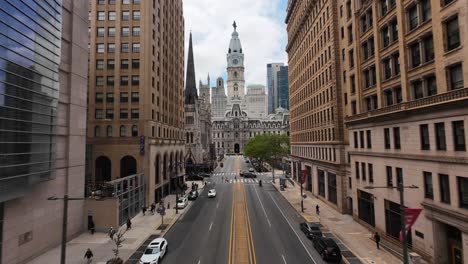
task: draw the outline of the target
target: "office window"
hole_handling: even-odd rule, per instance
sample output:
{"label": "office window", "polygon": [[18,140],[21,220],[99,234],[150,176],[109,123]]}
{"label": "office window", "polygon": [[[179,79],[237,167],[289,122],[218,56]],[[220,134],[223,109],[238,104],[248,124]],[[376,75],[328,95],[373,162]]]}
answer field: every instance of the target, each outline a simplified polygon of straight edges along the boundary
{"label": "office window", "polygon": [[139,69],[140,67],[140,60],[138,59],[132,59],[132,69]]}
{"label": "office window", "polygon": [[123,85],[128,85],[128,76],[121,76],[120,84]]}
{"label": "office window", "polygon": [[367,130],[366,133],[367,144],[367,148],[370,149],[372,148],[372,143],[371,130]]}
{"label": "office window", "polygon": [[113,130],[111,125],[109,125],[108,124],[106,133],[107,137],[112,137],[112,135],[113,131],[111,130]]}
{"label": "office window", "polygon": [[140,36],[140,27],[133,27],[132,30],[132,35],[135,36]]}
{"label": "office window", "polygon": [[393,129],[394,143],[394,147],[395,149],[399,149],[401,148],[400,135],[400,128],[398,127],[394,127]]}
{"label": "office window", "polygon": [[390,130],[389,128],[385,128],[384,131],[384,139],[385,149],[390,149]]}
{"label": "office window", "polygon": [[450,199],[450,189],[449,176],[445,174],[439,174],[439,179],[440,195],[440,199],[442,203],[450,204],[451,200]]}
{"label": "office window", "polygon": [[348,25],[348,43],[352,43],[353,39],[353,34],[352,23],[349,27]]}
{"label": "office window", "polygon": [[120,134],[119,132],[120,136],[121,137],[125,137],[126,135],[126,127],[123,125],[121,125],[120,128]]}
{"label": "office window", "polygon": [[373,174],[373,164],[369,163],[368,165],[369,181],[371,183],[375,182],[374,181]]}
{"label": "office window", "polygon": [[96,52],[99,53],[104,53],[105,51],[105,45],[102,43],[98,43],[96,46]]}
{"label": "office window", "polygon": [[103,70],[104,68],[104,60],[102,59],[97,59],[96,62],[96,70]]}
{"label": "office window", "polygon": [[100,21],[105,21],[105,16],[106,18],[105,11],[98,11],[97,14],[97,20]]}
{"label": "office window", "polygon": [[138,75],[132,75],[132,85],[139,85],[140,79]]}
{"label": "office window", "polygon": [[140,11],[133,11],[133,20],[140,20]]}
{"label": "office window", "polygon": [[95,103],[99,103],[103,102],[103,93],[95,93]]}
{"label": "office window", "polygon": [[103,119],[103,110],[101,109],[95,109],[95,119]]}
{"label": "office window", "polygon": [[408,9],[407,14],[408,12],[408,22],[409,30],[413,30],[414,29],[418,26],[419,22],[418,17],[418,11],[416,3],[415,5],[414,5]]}
{"label": "office window", "polygon": [[130,4],[130,0],[122,0],[122,4]]}
{"label": "office window", "polygon": [[131,109],[131,118],[134,119],[138,119],[139,117],[139,109]]}
{"label": "office window", "polygon": [[132,137],[137,137],[138,135],[138,127],[135,125],[133,125],[132,128]]}
{"label": "office window", "polygon": [[411,83],[413,92],[414,99],[419,99],[424,97],[423,88],[422,82],[419,80],[415,81],[414,81]]}
{"label": "office window", "polygon": [[114,5],[115,4],[115,0],[108,0],[109,5]]}
{"label": "office window", "polygon": [[397,182],[397,186],[403,185],[403,172],[402,168],[398,168],[397,166],[396,170]]}
{"label": "office window", "polygon": [[113,43],[108,43],[108,50],[107,48],[108,52],[109,53],[114,53],[115,51],[115,44]]}
{"label": "office window", "polygon": [[96,34],[98,38],[99,37],[104,37],[105,35],[105,28],[103,27],[98,27],[97,30]]}
{"label": "office window", "polygon": [[430,150],[430,143],[429,132],[429,128],[427,124],[423,124],[419,126],[420,128],[420,137],[421,149],[424,150]]}
{"label": "office window", "polygon": [[388,89],[384,91],[384,99],[386,106],[390,106],[393,105],[393,91],[392,89]]}
{"label": "office window", "polygon": [[99,131],[101,131],[100,126],[95,126],[94,131],[94,136],[96,137],[100,137],[101,132]]}
{"label": "office window", "polygon": [[132,92],[131,95],[131,101],[134,102],[139,102],[139,92]]}
{"label": "office window", "polygon": [[422,22],[424,22],[430,19],[431,17],[431,7],[430,0],[421,0],[420,3],[422,18]]}
{"label": "office window", "polygon": [[115,81],[114,76],[107,76],[107,85],[109,86],[113,86]]}
{"label": "office window", "polygon": [[354,101],[351,101],[351,105],[352,115],[356,115],[357,113],[357,108],[356,101],[352,100]]}
{"label": "office window", "polygon": [[129,60],[127,59],[122,59],[121,61],[120,68],[123,69],[128,69],[129,67]]}
{"label": "office window", "polygon": [[463,208],[468,209],[468,178],[462,177],[457,177],[458,184],[459,200],[459,207]]}
{"label": "office window", "polygon": [[128,93],[126,92],[121,92],[120,95],[120,100],[121,104],[123,102],[128,102]]}
{"label": "office window", "polygon": [[353,131],[354,139],[354,148],[358,148],[359,147],[358,144],[358,133],[356,130],[354,133]]}
{"label": "office window", "polygon": [[351,92],[353,95],[356,91],[355,79],[355,75],[351,75],[350,78]]}
{"label": "office window", "polygon": [[392,59],[394,72],[393,73],[395,76],[400,74],[400,59],[399,52],[392,54]]}
{"label": "office window", "polygon": [[461,63],[457,63],[459,64],[452,65],[448,67],[448,72],[449,86],[450,90],[452,90],[464,88],[464,83],[462,65]]}
{"label": "office window", "polygon": [[140,4],[141,2],[141,0],[133,0],[133,4]]}
{"label": "office window", "polygon": [[139,53],[140,51],[140,43],[132,43],[132,52],[135,53]]}
{"label": "office window", "polygon": [[122,11],[122,21],[128,21],[130,17],[130,12],[128,11]]}
{"label": "office window", "polygon": [[453,50],[454,49],[460,46],[460,33],[458,20],[458,16],[456,16],[444,22],[445,26],[446,39],[445,37],[446,47],[447,51]]}
{"label": "office window", "polygon": [[427,94],[428,96],[432,96],[437,94],[437,89],[436,78],[435,76],[431,76],[426,79],[427,90]]}
{"label": "office window", "polygon": [[115,27],[109,27],[108,30],[108,37],[115,37]]}
{"label": "office window", "polygon": [[386,166],[386,170],[387,184],[388,187],[393,187],[393,182],[392,167],[388,166]]}
{"label": "office window", "polygon": [[106,102],[109,103],[113,103],[114,101],[114,93],[110,92],[112,93],[106,93]]}
{"label": "office window", "polygon": [[359,133],[360,139],[360,146],[361,148],[365,148],[364,141],[365,143],[364,136],[364,131],[360,131]]}
{"label": "office window", "polygon": [[121,107],[120,112],[120,119],[128,119],[128,109],[122,109]]}
{"label": "office window", "polygon": [[[113,59],[108,59],[107,62],[107,69],[110,70],[114,69],[115,67],[115,60]],[[109,82],[109,78],[108,76],[108,80]],[[113,80],[113,75],[112,78]]]}
{"label": "office window", "polygon": [[115,21],[116,17],[116,15],[115,11],[109,11],[108,14],[108,20],[111,21]]}
{"label": "office window", "polygon": [[433,199],[434,197],[433,190],[432,173],[430,172],[425,172],[424,170],[423,175],[424,179],[424,192],[425,198],[429,199]]}
{"label": "office window", "polygon": [[105,5],[105,2],[107,1],[103,0],[98,0],[97,3],[99,5]]}
{"label": "office window", "polygon": [[360,169],[359,162],[355,162],[355,175],[356,179],[359,179],[360,177]]}
{"label": "office window", "polygon": [[435,128],[436,144],[437,150],[446,150],[446,140],[445,131],[445,127],[444,123],[435,123]]}
{"label": "office window", "polygon": [[129,51],[129,43],[121,43],[121,53],[128,53]]}
{"label": "office window", "polygon": [[355,50],[351,49],[349,51],[349,59],[351,69],[353,66],[354,68],[354,51]]}
{"label": "office window", "polygon": [[104,86],[104,77],[102,76],[96,76],[96,86]]}
{"label": "office window", "polygon": [[367,174],[366,171],[366,163],[362,162],[361,164],[362,180],[365,181],[366,181]]}
{"label": "office window", "polygon": [[390,32],[388,26],[384,26],[381,30],[381,35],[383,47],[386,47],[390,45]]}
{"label": "office window", "polygon": [[114,113],[113,109],[106,109],[106,119],[113,119],[114,115]]}
{"label": "office window", "polygon": [[415,42],[417,43],[412,44],[409,46],[411,55],[411,65],[413,68],[418,66],[422,63],[421,62],[420,45],[419,42]]}
{"label": "office window", "polygon": [[434,58],[434,51],[433,36],[431,35],[427,37],[426,36],[423,40],[424,50],[424,61],[427,62],[432,61]]}
{"label": "office window", "polygon": [[444,6],[445,6],[455,1],[456,0],[441,0],[441,1],[443,5]]}
{"label": "office window", "polygon": [[129,35],[129,27],[122,27],[121,30],[121,36],[124,37],[128,37]]}
{"label": "office window", "polygon": [[452,123],[453,137],[454,143],[454,147],[455,151],[466,151],[465,135],[464,128],[464,121],[460,120],[461,121],[453,121]]}

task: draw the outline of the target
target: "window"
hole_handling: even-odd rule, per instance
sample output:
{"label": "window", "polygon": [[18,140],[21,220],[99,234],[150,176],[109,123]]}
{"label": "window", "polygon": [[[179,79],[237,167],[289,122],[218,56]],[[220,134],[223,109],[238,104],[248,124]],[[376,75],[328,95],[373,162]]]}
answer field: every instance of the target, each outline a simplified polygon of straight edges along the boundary
{"label": "window", "polygon": [[435,123],[435,130],[436,142],[437,150],[446,150],[446,142],[445,131],[445,127],[444,123]]}
{"label": "window", "polygon": [[114,113],[113,109],[106,109],[106,119],[113,119],[114,117]]}
{"label": "window", "polygon": [[360,177],[360,169],[359,162],[355,162],[355,175],[356,179],[359,179]]}
{"label": "window", "polygon": [[355,79],[355,75],[351,75],[350,78],[351,92],[353,95],[356,91]]}
{"label": "window", "polygon": [[103,93],[95,93],[95,101],[96,103],[100,103],[103,102]]}
{"label": "window", "polygon": [[128,37],[129,35],[129,27],[122,27],[121,30],[121,36],[124,37]]}
{"label": "window", "polygon": [[130,4],[130,0],[122,0],[122,4]]}
{"label": "window", "polygon": [[140,27],[133,27],[132,30],[132,35],[135,36],[140,36]]}
{"label": "window", "polygon": [[448,71],[449,87],[451,90],[459,89],[463,88],[464,84],[463,76],[462,65],[461,63],[453,65],[452,65],[448,67]]}
{"label": "window", "polygon": [[132,69],[139,69],[140,67],[140,63],[139,59],[132,59]]}
{"label": "window", "polygon": [[128,76],[121,76],[120,84],[123,85],[128,85]]}
{"label": "window", "polygon": [[115,21],[116,17],[116,12],[114,11],[109,11],[108,14],[108,20],[111,21]]}
{"label": "window", "polygon": [[424,61],[427,62],[434,60],[434,51],[433,36],[431,35],[427,37],[426,36],[423,40],[424,52]]}
{"label": "window", "polygon": [[128,11],[122,11],[122,21],[128,21],[130,16],[130,12]]}
{"label": "window", "polygon": [[381,35],[383,46],[384,47],[386,47],[390,45],[390,32],[388,26],[384,26],[381,30]]}
{"label": "window", "polygon": [[398,127],[394,127],[393,129],[394,143],[394,147],[395,149],[399,149],[401,148],[400,135],[400,128]]}
{"label": "window", "polygon": [[132,52],[135,53],[139,53],[140,51],[140,43],[132,43]]}
{"label": "window", "polygon": [[105,45],[102,43],[98,43],[96,46],[96,52],[99,53],[104,53],[105,51]]}
{"label": "window", "polygon": [[139,117],[139,109],[131,109],[131,118],[134,119],[138,119]]}
{"label": "window", "polygon": [[101,109],[95,109],[95,119],[103,119],[103,110]]}
{"label": "window", "polygon": [[132,75],[132,85],[139,85],[139,83],[140,79],[138,75]]}
{"label": "window", "polygon": [[132,137],[137,137],[138,135],[138,127],[135,125],[133,125],[132,128]]}
{"label": "window", "polygon": [[97,30],[97,37],[104,37],[105,35],[105,28],[103,27],[98,27]]}
{"label": "window", "polygon": [[374,182],[373,173],[373,164],[370,164],[369,162],[368,166],[369,180],[370,183],[373,183]]}
{"label": "window", "polygon": [[123,102],[128,102],[128,93],[126,92],[121,92],[120,95],[120,100],[121,104]]}
{"label": "window", "polygon": [[140,20],[140,11],[133,11],[133,20]]}
{"label": "window", "polygon": [[358,144],[358,133],[356,130],[354,133],[353,131],[354,139],[354,148],[358,148],[359,147]]}
{"label": "window", "polygon": [[123,69],[128,69],[129,67],[129,63],[128,59],[122,59],[121,62],[120,68]]}
{"label": "window", "polygon": [[348,25],[348,43],[352,43],[353,39],[353,34],[352,23],[349,27]]}
{"label": "window", "polygon": [[113,86],[114,84],[114,76],[107,76],[107,85],[109,86]]}
{"label": "window", "polygon": [[421,63],[421,61],[420,46],[419,42],[417,42],[411,45],[410,44],[411,61],[411,65],[413,68],[419,66]]}
{"label": "window", "polygon": [[109,125],[107,127],[107,137],[112,137],[112,127],[113,126]]}
{"label": "window", "polygon": [[419,126],[420,128],[420,137],[421,149],[424,150],[430,150],[430,143],[429,132],[429,128],[427,124],[423,124]]}
{"label": "window", "polygon": [[352,115],[356,115],[357,113],[357,108],[356,101],[353,100],[351,103],[351,105]]}
{"label": "window", "polygon": [[359,135],[360,133],[360,147],[362,148],[366,147],[363,145],[365,144],[364,141],[365,143],[364,138],[364,131],[360,131]]}
{"label": "window", "polygon": [[459,207],[463,208],[468,209],[468,178],[462,177],[457,177],[458,184],[459,200]]}
{"label": "window", "polygon": [[447,51],[448,51],[452,50],[460,46],[460,36],[458,20],[458,16],[456,16],[444,22],[445,26],[446,40],[445,38],[446,43],[446,47]]}
{"label": "window", "polygon": [[424,97],[422,82],[419,80],[412,82],[412,87],[414,98],[415,99],[419,99]]}
{"label": "window", "polygon": [[100,59],[99,59],[97,60],[96,61],[96,70],[103,70],[104,68],[104,60]]}
{"label": "window", "polygon": [[456,0],[441,0],[443,4],[443,6],[445,6],[455,1]]}
{"label": "window", "polygon": [[422,16],[422,22],[424,22],[430,19],[431,17],[431,9],[430,0],[421,0],[420,4]]}
{"label": "window", "polygon": [[129,51],[129,43],[121,43],[121,53],[128,53]]}
{"label": "window", "polygon": [[396,170],[397,182],[397,186],[403,185],[403,172],[402,168],[398,168],[397,166]]}
{"label": "window", "polygon": [[113,43],[108,43],[108,53],[114,53],[115,51],[115,44]]}
{"label": "window", "polygon": [[388,166],[386,166],[386,170],[387,184],[388,187],[393,187],[393,182],[392,167]]}
{"label": "window", "polygon": [[362,176],[362,180],[365,181],[366,181],[366,173],[367,175],[366,170],[366,163],[362,162],[361,164]]}
{"label": "window", "polygon": [[131,101],[134,102],[139,102],[139,92],[132,92],[131,97]]}
{"label": "window", "polygon": [[367,130],[366,132],[367,144],[367,148],[370,149],[372,148],[372,141],[371,134],[371,130]]}
{"label": "window", "polygon": [[433,189],[432,174],[433,173],[424,171],[423,173],[424,181],[424,197],[428,199],[432,199],[434,198]]}
{"label": "window", "polygon": [[105,5],[105,0],[98,0],[97,3],[99,5]]}
{"label": "window", "polygon": [[450,204],[450,189],[449,176],[445,174],[439,174],[439,179],[440,195],[440,199],[442,203]]}
{"label": "window", "polygon": [[453,133],[454,147],[455,151],[466,151],[465,135],[464,128],[464,121],[460,120],[461,121],[453,121],[452,124]]}
{"label": "window", "polygon": [[104,86],[104,77],[102,76],[96,76],[96,86]]}
{"label": "window", "polygon": [[105,21],[105,12],[103,11],[98,11],[97,14],[97,20],[100,21]]}
{"label": "window", "polygon": [[120,137],[125,137],[126,135],[126,127],[123,125],[121,125],[120,128]]}
{"label": "window", "polygon": [[385,149],[390,149],[390,130],[389,128],[385,128],[384,131],[384,139]]}
{"label": "window", "polygon": [[115,27],[109,27],[108,30],[108,37],[115,37]]}
{"label": "window", "polygon": [[350,49],[349,54],[349,59],[351,69],[353,66],[354,68],[354,50],[352,49]]}
{"label": "window", "polygon": [[408,21],[409,29],[410,31],[414,29],[418,26],[419,22],[418,17],[418,12],[417,5],[413,5],[413,6],[409,8],[407,12],[408,14]]}
{"label": "window", "polygon": [[108,0],[109,5],[114,5],[115,4],[115,0]]}
{"label": "window", "polygon": [[113,103],[114,101],[114,93],[106,93],[106,102],[109,103]]}
{"label": "window", "polygon": [[128,119],[128,109],[122,109],[121,107],[120,112],[120,119]]}
{"label": "window", "polygon": [[95,126],[94,131],[94,136],[96,137],[100,137],[100,126]]}
{"label": "window", "polygon": [[432,96],[437,94],[437,89],[436,78],[435,76],[431,76],[426,79],[427,89],[427,94],[428,96]]}

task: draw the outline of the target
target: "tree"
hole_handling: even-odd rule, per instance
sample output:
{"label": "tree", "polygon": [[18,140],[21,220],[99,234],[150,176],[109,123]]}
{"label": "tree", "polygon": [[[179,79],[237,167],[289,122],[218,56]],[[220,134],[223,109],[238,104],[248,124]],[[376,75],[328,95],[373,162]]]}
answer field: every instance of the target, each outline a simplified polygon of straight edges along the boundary
{"label": "tree", "polygon": [[120,229],[114,236],[112,240],[115,244],[115,248],[113,249],[114,253],[114,258],[111,259],[106,262],[106,264],[123,264],[123,260],[119,257],[119,248],[122,247],[122,244],[125,239],[123,237],[126,231],[125,231],[122,229]]}

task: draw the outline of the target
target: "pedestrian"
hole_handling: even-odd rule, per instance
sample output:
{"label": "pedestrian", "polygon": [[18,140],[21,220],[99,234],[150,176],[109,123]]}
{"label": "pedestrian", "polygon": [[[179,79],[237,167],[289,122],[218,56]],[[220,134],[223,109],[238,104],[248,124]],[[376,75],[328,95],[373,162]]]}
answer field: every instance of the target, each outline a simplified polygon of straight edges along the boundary
{"label": "pedestrian", "polygon": [[126,222],[127,228],[127,230],[131,229],[132,222],[131,222],[130,218],[127,218],[127,224]]}
{"label": "pedestrian", "polygon": [[86,263],[90,263],[92,262],[93,254],[91,250],[89,249],[91,248],[88,248],[84,256],[84,257],[86,261]]}
{"label": "pedestrian", "polygon": [[155,209],[155,205],[153,202],[151,205],[151,211],[152,215],[154,215]]}
{"label": "pedestrian", "polygon": [[319,215],[320,215],[320,208],[318,204],[316,206],[316,214]]}
{"label": "pedestrian", "polygon": [[115,229],[114,231],[113,227],[111,227],[108,233],[111,240],[113,240],[113,237],[115,233]]}
{"label": "pedestrian", "polygon": [[375,232],[374,237],[377,249],[380,249],[380,245],[378,244],[380,244],[380,240],[381,238],[378,232]]}
{"label": "pedestrian", "polygon": [[91,220],[90,225],[90,231],[92,235],[94,235],[95,229],[95,224],[93,220]]}
{"label": "pedestrian", "polygon": [[147,208],[145,208],[147,207],[143,205],[141,209],[142,209],[142,212],[143,216],[144,216]]}

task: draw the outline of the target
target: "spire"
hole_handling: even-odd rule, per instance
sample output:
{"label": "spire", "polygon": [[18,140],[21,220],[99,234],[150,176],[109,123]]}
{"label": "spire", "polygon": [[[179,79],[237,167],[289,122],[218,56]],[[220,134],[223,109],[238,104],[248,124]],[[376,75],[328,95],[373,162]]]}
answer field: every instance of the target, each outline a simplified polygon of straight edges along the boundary
{"label": "spire", "polygon": [[193,54],[192,38],[192,34],[190,31],[189,44],[188,56],[187,65],[185,95],[185,104],[195,104],[196,99],[198,98],[196,84],[195,74],[195,70]]}
{"label": "spire", "polygon": [[238,32],[236,31],[237,27],[237,25],[235,21],[234,20],[233,26],[234,30],[231,36],[230,45],[229,44],[228,54],[239,53],[237,54],[242,53],[242,47],[240,41]]}

